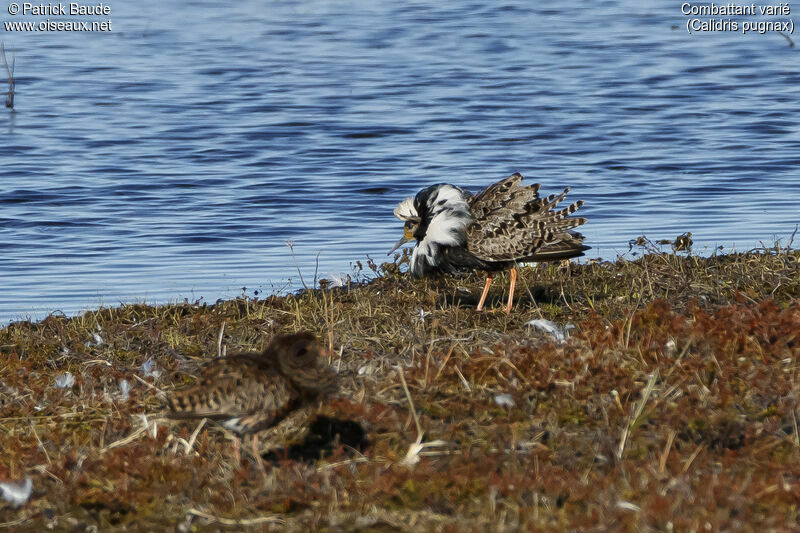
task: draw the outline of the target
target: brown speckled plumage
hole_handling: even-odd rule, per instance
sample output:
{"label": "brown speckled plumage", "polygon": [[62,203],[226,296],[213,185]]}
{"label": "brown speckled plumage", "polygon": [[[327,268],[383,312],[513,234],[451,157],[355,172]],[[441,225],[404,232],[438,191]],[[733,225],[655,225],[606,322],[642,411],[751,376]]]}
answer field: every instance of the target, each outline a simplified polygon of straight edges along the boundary
{"label": "brown speckled plumage", "polygon": [[467,250],[478,258],[491,263],[544,261],[581,255],[588,247],[583,245],[583,236],[570,230],[586,222],[586,218],[568,218],[583,205],[583,201],[576,201],[564,209],[552,210],[564,199],[571,188],[565,188],[562,193],[542,198],[538,196],[540,185],[521,186],[523,175],[516,173],[494,184],[468,200],[473,220],[466,228]]}
{"label": "brown speckled plumage", "polygon": [[573,229],[587,222],[585,218],[569,217],[584,204],[581,200],[561,209],[555,208],[567,195],[569,188],[544,198],[539,197],[539,184],[522,186],[522,174],[516,173],[473,195],[458,187],[444,183],[431,186],[398,204],[394,211],[396,216],[405,222],[404,237],[397,243],[392,251],[410,240],[416,240],[417,244],[411,258],[411,273],[416,276],[439,273],[452,273],[469,270],[483,270],[489,273],[477,310],[482,309],[494,271],[509,270],[511,275],[511,289],[506,310],[509,314],[512,306],[517,263],[558,260],[580,256],[590,247],[583,245],[583,236]]}
{"label": "brown speckled plumage", "polygon": [[276,424],[295,409],[326,394],[334,391],[336,375],[327,363],[323,351],[316,343],[313,335],[307,332],[275,337],[265,351],[260,353],[243,353],[212,360],[201,367],[199,380],[191,387],[174,392],[168,399],[168,405],[174,418],[208,418],[220,421],[223,426],[241,435],[260,431]]}

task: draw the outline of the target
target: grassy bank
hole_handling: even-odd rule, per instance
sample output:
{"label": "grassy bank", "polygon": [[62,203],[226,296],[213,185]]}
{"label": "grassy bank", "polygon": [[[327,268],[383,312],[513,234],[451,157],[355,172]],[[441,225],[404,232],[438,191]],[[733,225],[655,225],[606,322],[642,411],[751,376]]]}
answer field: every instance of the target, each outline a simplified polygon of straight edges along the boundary
{"label": "grassy bank", "polygon": [[[490,294],[490,312],[473,311],[483,283],[480,276],[413,281],[400,274],[396,263],[373,268],[382,275],[368,283],[264,299],[240,299],[209,305],[126,306],[89,312],[74,318],[52,316],[39,323],[16,323],[0,331],[0,480],[33,478],[32,498],[18,509],[0,501],[0,524],[21,529],[143,529],[266,528],[383,531],[556,530],[683,531],[797,527],[800,519],[800,440],[798,434],[800,327],[800,252],[777,249],[707,258],[652,252],[634,261],[547,265],[521,269],[516,308],[509,318],[501,310],[507,280],[498,278]],[[231,440],[218,425],[163,420],[158,416],[163,393],[191,381],[198,362],[226,351],[262,349],[275,333],[311,330],[336,353],[331,362],[341,375],[341,396],[314,412],[302,412],[261,439],[277,458],[262,472],[247,455],[234,465]],[[322,460],[293,460],[285,446],[304,442],[308,421],[319,414],[361,424],[369,442],[358,449],[341,445]],[[536,318],[574,327],[566,342],[528,323]],[[69,372],[75,382],[56,387]]]}

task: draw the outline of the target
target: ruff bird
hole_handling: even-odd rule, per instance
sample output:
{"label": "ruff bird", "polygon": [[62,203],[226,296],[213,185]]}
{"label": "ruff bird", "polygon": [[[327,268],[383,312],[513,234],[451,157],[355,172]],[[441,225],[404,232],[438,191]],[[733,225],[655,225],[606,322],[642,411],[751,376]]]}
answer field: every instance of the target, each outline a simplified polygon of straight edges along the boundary
{"label": "ruff bird", "polygon": [[523,175],[516,173],[474,195],[456,186],[444,183],[433,185],[400,202],[394,210],[394,215],[404,222],[404,235],[391,250],[390,254],[406,243],[415,240],[416,244],[411,257],[410,272],[415,277],[435,274],[482,270],[487,272],[487,279],[476,311],[482,311],[495,271],[510,270],[510,290],[505,310],[508,315],[511,311],[517,275],[517,263],[551,261],[581,256],[590,247],[583,244],[584,237],[572,229],[587,222],[585,218],[569,217],[583,205],[583,201],[578,201],[558,211],[554,208],[565,198],[570,188],[544,198],[539,197],[539,184],[521,186]]}
{"label": "ruff bird", "polygon": [[[312,333],[302,332],[275,337],[263,352],[237,354],[212,360],[201,367],[199,379],[193,386],[173,392],[167,399],[172,418],[207,418],[219,421],[221,425],[241,437],[253,433],[253,453],[259,462],[256,433],[277,424],[294,410],[323,397],[336,390],[336,375],[325,359],[326,351],[318,346]],[[237,439],[236,444],[237,458],[239,443]]]}

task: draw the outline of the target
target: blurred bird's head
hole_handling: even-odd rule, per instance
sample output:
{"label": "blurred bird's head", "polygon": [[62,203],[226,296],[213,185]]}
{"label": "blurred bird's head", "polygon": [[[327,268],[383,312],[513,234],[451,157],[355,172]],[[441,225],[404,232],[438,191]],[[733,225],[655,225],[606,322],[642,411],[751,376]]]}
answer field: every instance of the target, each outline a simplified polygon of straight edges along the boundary
{"label": "blurred bird's head", "polygon": [[265,353],[273,353],[276,357],[282,373],[293,383],[305,392],[318,394],[334,392],[337,388],[336,372],[327,363],[331,353],[319,345],[311,332],[300,332],[298,333],[278,336],[273,339]]}

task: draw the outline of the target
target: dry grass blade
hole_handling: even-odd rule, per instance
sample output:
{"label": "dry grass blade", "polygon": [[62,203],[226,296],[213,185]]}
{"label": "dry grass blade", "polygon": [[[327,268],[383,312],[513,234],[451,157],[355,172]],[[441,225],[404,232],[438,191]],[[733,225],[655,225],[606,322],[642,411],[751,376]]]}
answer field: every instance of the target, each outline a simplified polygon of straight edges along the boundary
{"label": "dry grass blade", "polygon": [[419,457],[425,448],[432,447],[438,447],[448,445],[445,441],[440,440],[424,443],[422,441],[424,433],[409,390],[402,368],[398,366],[397,370],[401,380],[402,385],[406,395],[412,415],[416,425],[417,435],[415,442],[410,445],[405,457],[401,460],[399,464],[410,467],[416,464],[420,461]]}
{"label": "dry grass blade", "polygon": [[31,425],[31,429],[38,443],[39,447],[42,451],[49,465],[53,465],[49,455],[36,430],[35,424],[32,420],[30,424]]}
{"label": "dry grass blade", "polygon": [[219,523],[228,526],[253,526],[261,524],[276,524],[281,525],[285,523],[284,519],[277,515],[266,515],[250,518],[232,519],[214,515],[194,508],[191,508],[186,511],[187,514],[205,519],[213,523]]}
{"label": "dry grass blade", "polygon": [[166,397],[167,393],[163,390],[152,384],[135,374],[133,374],[133,378],[140,382],[148,388],[154,391],[160,398]]}
{"label": "dry grass blade", "polygon": [[184,453],[188,455],[192,450],[197,437],[201,430],[205,425],[208,419],[203,417],[198,424],[188,440],[180,439],[179,440],[184,446]]}
{"label": "dry grass blade", "polygon": [[223,322],[220,327],[217,339],[217,358],[221,358],[225,356],[223,349],[223,340],[225,328],[225,322]]}
{"label": "dry grass blade", "polygon": [[658,371],[653,371],[650,375],[647,383],[642,393],[642,397],[636,408],[634,415],[630,418],[629,422],[623,429],[617,452],[617,459],[621,460],[623,456],[626,444],[632,431],[640,424],[642,415],[646,404],[650,397],[654,388],[658,375]]}
{"label": "dry grass blade", "polygon": [[142,426],[134,431],[126,437],[125,437],[114,442],[99,450],[99,453],[102,454],[114,448],[126,445],[138,439],[141,435],[149,432],[152,438],[155,438],[157,431],[157,424],[162,420],[158,419],[148,420],[147,415],[140,415],[140,419],[142,422]]}
{"label": "dry grass blade", "polygon": [[31,516],[24,516],[17,519],[10,521],[0,523],[0,529],[10,528],[23,525],[31,520]]}
{"label": "dry grass blade", "polygon": [[[0,500],[0,525],[35,531],[84,528],[162,531],[180,524],[201,529],[367,530],[372,529],[491,531],[582,530],[697,530],[707,523],[720,530],[794,530],[800,501],[794,483],[800,476],[797,399],[800,374],[800,253],[783,244],[749,253],[709,257],[653,252],[633,260],[519,267],[519,283],[531,288],[510,318],[501,313],[474,313],[478,290],[484,280],[475,275],[418,281],[406,278],[395,264],[365,266],[380,277],[350,286],[204,304],[133,305],[89,311],[77,317],[54,315],[38,323],[19,322],[0,328],[0,484],[31,477],[35,492],[21,510]],[[231,461],[233,445],[220,424],[161,422],[156,397],[197,381],[197,362],[233,351],[255,351],[276,335],[309,329],[332,350],[340,394],[287,416],[274,430],[258,435],[266,469],[249,460]],[[577,329],[568,344],[530,335],[526,323],[534,316],[557,324],[574,323]],[[73,373],[74,385],[58,389],[54,378]],[[118,402],[121,380],[131,381],[128,401]],[[157,373],[152,379],[140,363],[145,356]],[[103,346],[85,343],[102,330]]]}
{"label": "dry grass blade", "polygon": [[397,371],[401,381],[409,406],[412,415],[416,426],[418,438],[420,440],[422,439],[423,431],[414,404],[413,399],[411,396],[402,368],[398,365]]}
{"label": "dry grass blade", "polygon": [[706,445],[701,443],[694,451],[686,461],[681,472],[685,473],[689,470],[692,464],[699,454],[705,449]]}
{"label": "dry grass blade", "polygon": [[667,460],[675,437],[677,435],[677,431],[671,430],[668,437],[667,442],[662,453],[660,457],[659,464],[659,472],[664,474],[666,467]]}

